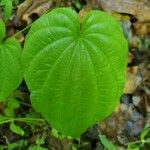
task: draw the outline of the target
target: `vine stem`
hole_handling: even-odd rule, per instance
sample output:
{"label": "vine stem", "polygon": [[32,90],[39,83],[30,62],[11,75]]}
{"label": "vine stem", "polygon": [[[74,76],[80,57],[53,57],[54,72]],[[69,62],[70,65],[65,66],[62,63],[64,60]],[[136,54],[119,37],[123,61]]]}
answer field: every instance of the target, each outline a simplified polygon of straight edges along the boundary
{"label": "vine stem", "polygon": [[126,146],[129,145],[135,144],[146,143],[150,143],[149,141],[143,140],[137,140],[139,141],[132,142],[125,144]]}
{"label": "vine stem", "polygon": [[13,35],[13,37],[16,37],[17,36],[26,30],[31,27],[32,23],[30,24],[26,27]]}
{"label": "vine stem", "polygon": [[30,122],[34,121],[39,122],[45,122],[45,120],[40,118],[10,118],[12,119],[5,120],[0,122],[0,126],[2,124],[9,123],[14,121],[25,122]]}
{"label": "vine stem", "polygon": [[[32,26],[32,24],[36,21],[33,22],[27,26],[23,29],[14,34],[12,37],[16,37],[17,36]],[[46,10],[42,16],[46,14],[51,10],[54,8],[50,8],[52,9],[48,9],[47,12]]]}

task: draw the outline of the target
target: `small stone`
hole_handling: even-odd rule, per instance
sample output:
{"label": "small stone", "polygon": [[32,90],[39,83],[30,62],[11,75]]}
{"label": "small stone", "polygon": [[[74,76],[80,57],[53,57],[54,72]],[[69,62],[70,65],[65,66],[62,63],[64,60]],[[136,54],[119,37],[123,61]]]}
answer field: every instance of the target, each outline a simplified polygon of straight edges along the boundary
{"label": "small stone", "polygon": [[138,106],[139,105],[141,101],[141,97],[139,96],[133,96],[133,102],[134,106]]}
{"label": "small stone", "polygon": [[121,102],[124,104],[129,105],[131,102],[132,104],[132,94],[124,94],[121,98]]}
{"label": "small stone", "polygon": [[117,133],[117,139],[120,144],[124,145],[130,142],[131,141],[131,137],[129,133],[128,131],[127,133],[127,130],[123,128],[120,128]]}
{"label": "small stone", "polygon": [[131,67],[127,69],[126,80],[125,86],[124,89],[124,93],[128,94],[132,94],[135,90],[137,87],[137,80],[139,80],[137,75],[138,69],[138,67],[136,66],[132,67]]}
{"label": "small stone", "polygon": [[126,112],[128,110],[128,106],[124,104],[122,104],[121,103],[120,108],[122,112]]}
{"label": "small stone", "polygon": [[130,119],[134,122],[141,120],[139,119],[143,120],[143,116],[139,113],[135,111],[131,114]]}
{"label": "small stone", "polygon": [[133,124],[133,129],[132,130],[133,136],[138,136],[141,132],[144,127],[144,121],[142,120],[140,120],[136,122]]}
{"label": "small stone", "polygon": [[127,129],[128,131],[132,131],[133,125],[134,124],[130,121],[127,121]]}

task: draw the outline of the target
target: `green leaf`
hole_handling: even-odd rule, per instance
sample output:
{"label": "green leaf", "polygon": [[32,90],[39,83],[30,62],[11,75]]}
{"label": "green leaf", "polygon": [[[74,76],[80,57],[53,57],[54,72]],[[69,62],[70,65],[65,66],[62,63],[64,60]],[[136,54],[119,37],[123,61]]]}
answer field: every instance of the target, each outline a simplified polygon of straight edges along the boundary
{"label": "green leaf", "polygon": [[40,139],[39,137],[36,141],[37,146],[38,145],[41,145],[45,143],[44,139],[42,138]]}
{"label": "green leaf", "polygon": [[19,44],[15,38],[10,38],[8,39],[7,39],[3,42],[0,45],[0,101],[2,101],[6,99],[6,97],[7,97],[17,88],[20,83],[22,79],[22,75],[23,71],[22,72],[21,54],[21,48]]}
{"label": "green leaf", "polygon": [[[7,150],[17,150],[15,149],[19,150],[22,149],[27,146],[27,142],[24,138],[23,140],[19,140],[12,143],[9,143],[8,141],[7,146]],[[1,148],[1,147],[0,146],[0,148]],[[6,148],[5,147],[5,149],[6,149]]]}
{"label": "green leaf", "polygon": [[37,145],[35,146],[33,146],[29,147],[29,150],[48,150],[48,149]]}
{"label": "green leaf", "polygon": [[5,121],[6,117],[2,115],[0,115],[0,125],[1,123],[1,122]]}
{"label": "green leaf", "polygon": [[147,128],[146,126],[140,135],[140,139],[143,140],[144,140],[147,135],[150,134],[150,126],[147,126]]}
{"label": "green leaf", "polygon": [[53,127],[51,131],[53,136],[57,138],[59,138],[59,134],[57,130],[54,128]]}
{"label": "green leaf", "polygon": [[0,0],[0,6],[4,6],[5,4],[5,0]]}
{"label": "green leaf", "polygon": [[127,150],[139,150],[140,148],[140,146],[136,144],[130,144],[132,145],[129,144],[127,148]]}
{"label": "green leaf", "polygon": [[9,101],[7,103],[7,108],[4,109],[4,113],[5,115],[10,117],[14,117],[15,113],[14,114],[14,109],[18,108],[19,106],[19,102],[14,98],[13,98],[9,99]]}
{"label": "green leaf", "polygon": [[127,44],[120,26],[112,17],[105,13],[100,11],[92,11],[87,14],[81,22],[81,20],[76,12],[68,8],[58,8],[53,10],[36,21],[32,26],[26,38],[23,53],[23,62],[25,69],[25,79],[31,93],[31,101],[34,108],[43,115],[52,126],[65,135],[69,135],[75,137],[77,137],[93,124],[104,119],[106,117],[113,111],[121,95],[125,80],[125,71],[127,60]]}
{"label": "green leaf", "polygon": [[12,7],[12,1],[10,0],[5,0],[4,14],[4,17],[6,21],[11,17],[12,9],[13,5]]}
{"label": "green leaf", "polygon": [[15,133],[23,136],[24,134],[24,132],[22,128],[14,123],[15,122],[11,122],[10,125],[10,130]]}
{"label": "green leaf", "polygon": [[6,31],[4,22],[0,19],[0,45],[5,37]]}
{"label": "green leaf", "polygon": [[13,109],[5,108],[4,111],[5,116],[10,117],[14,117],[15,113],[14,115],[14,110]]}
{"label": "green leaf", "polygon": [[114,145],[109,141],[108,140],[105,135],[99,135],[100,140],[101,142],[105,147],[106,148],[109,150],[117,150],[115,146],[116,145]]}
{"label": "green leaf", "polygon": [[11,100],[10,98],[7,104],[7,107],[10,109],[15,109],[19,107],[20,105],[19,104],[19,100],[18,102],[15,98],[11,98]]}
{"label": "green leaf", "polygon": [[77,148],[73,145],[71,148],[71,150],[77,150]]}

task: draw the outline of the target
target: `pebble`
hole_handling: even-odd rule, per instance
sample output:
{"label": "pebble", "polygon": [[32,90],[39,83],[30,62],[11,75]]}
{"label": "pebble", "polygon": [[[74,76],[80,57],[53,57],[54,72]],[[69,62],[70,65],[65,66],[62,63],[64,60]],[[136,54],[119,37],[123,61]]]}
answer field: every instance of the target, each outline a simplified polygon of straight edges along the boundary
{"label": "pebble", "polygon": [[135,111],[130,115],[130,119],[134,122],[139,121],[139,120],[143,119],[143,116],[139,113]]}
{"label": "pebble", "polygon": [[132,94],[123,94],[123,96],[121,97],[121,101],[123,104],[130,105],[128,104],[132,103]]}
{"label": "pebble", "polygon": [[132,100],[133,98],[133,102],[134,106],[138,106],[139,105],[141,101],[141,97],[139,96],[133,96]]}

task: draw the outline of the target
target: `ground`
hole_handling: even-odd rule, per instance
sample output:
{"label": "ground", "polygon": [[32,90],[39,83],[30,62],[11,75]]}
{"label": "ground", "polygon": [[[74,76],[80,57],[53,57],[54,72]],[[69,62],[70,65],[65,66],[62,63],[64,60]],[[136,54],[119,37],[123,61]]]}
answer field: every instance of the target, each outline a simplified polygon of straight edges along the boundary
{"label": "ground", "polygon": [[[30,94],[24,81],[13,94],[13,103],[10,101],[6,103],[2,102],[0,104],[0,150],[8,149],[11,150],[15,149],[25,150],[27,149],[32,150],[44,150],[48,149],[53,150],[98,150],[109,149],[107,150],[119,149],[150,150],[150,14],[150,1],[148,0],[92,0],[24,0],[14,0],[12,13],[7,22],[7,37],[15,36],[23,47],[25,37],[29,30],[31,24],[43,14],[56,7],[62,6],[67,7],[71,7],[74,9],[82,16],[87,12],[93,9],[96,9],[108,12],[119,21],[120,21],[125,35],[128,41],[129,47],[127,72],[126,77],[126,82],[123,94],[118,105],[112,114],[102,122],[94,125],[87,130],[79,139],[75,139],[63,136],[49,126],[47,122],[32,108],[29,96]],[[0,17],[3,18],[4,14],[3,6],[0,5]]]}

